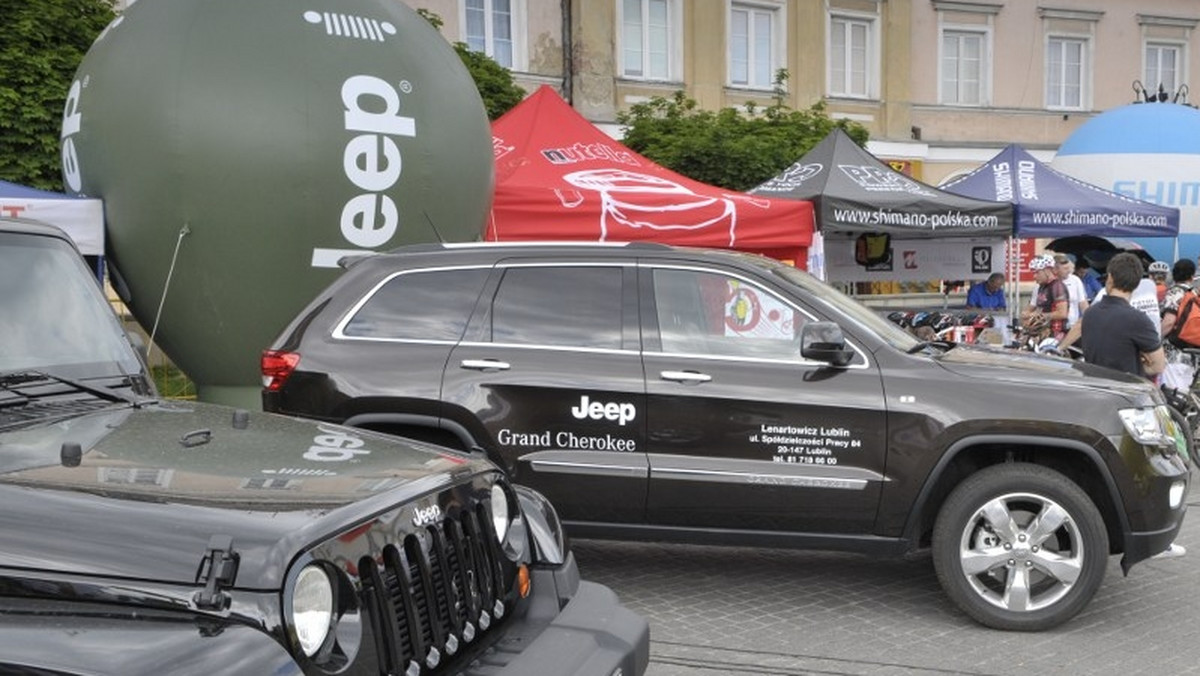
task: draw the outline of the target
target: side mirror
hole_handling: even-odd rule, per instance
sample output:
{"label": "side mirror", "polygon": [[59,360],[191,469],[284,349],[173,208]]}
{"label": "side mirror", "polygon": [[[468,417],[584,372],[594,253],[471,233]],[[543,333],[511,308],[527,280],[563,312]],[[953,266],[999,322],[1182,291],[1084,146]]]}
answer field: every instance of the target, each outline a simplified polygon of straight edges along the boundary
{"label": "side mirror", "polygon": [[829,363],[834,366],[847,366],[853,358],[854,351],[846,347],[844,336],[839,326],[832,322],[808,322],[801,329],[801,356],[807,359]]}

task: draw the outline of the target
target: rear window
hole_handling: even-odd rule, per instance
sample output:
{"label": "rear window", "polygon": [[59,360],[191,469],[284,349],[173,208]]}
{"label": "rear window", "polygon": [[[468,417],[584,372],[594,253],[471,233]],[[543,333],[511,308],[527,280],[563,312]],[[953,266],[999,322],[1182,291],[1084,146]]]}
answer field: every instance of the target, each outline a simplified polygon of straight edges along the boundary
{"label": "rear window", "polygon": [[341,333],[346,337],[395,340],[456,341],[460,339],[489,272],[486,268],[410,272],[395,275],[376,289],[346,323]]}

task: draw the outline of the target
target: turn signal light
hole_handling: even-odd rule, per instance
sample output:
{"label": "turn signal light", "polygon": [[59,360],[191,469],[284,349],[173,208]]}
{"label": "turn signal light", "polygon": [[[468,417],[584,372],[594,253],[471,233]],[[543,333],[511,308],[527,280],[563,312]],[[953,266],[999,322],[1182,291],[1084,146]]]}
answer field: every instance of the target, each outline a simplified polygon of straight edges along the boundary
{"label": "turn signal light", "polygon": [[531,581],[528,568],[523,564],[518,567],[518,578],[517,582],[519,594],[521,598],[527,598],[531,590]]}
{"label": "turn signal light", "polygon": [[275,391],[279,390],[301,360],[298,353],[274,350],[265,350],[262,354],[260,365],[263,385],[268,391]]}

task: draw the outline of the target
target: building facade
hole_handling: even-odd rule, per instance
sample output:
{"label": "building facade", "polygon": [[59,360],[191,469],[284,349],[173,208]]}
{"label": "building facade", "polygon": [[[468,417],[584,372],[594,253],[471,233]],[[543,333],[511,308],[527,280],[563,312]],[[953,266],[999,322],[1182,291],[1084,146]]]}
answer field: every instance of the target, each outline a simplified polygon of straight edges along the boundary
{"label": "building facade", "polygon": [[850,118],[865,125],[871,133],[870,150],[879,157],[904,161],[914,176],[935,185],[982,162],[1013,141],[1046,159],[1078,126],[1100,112],[1152,96],[1187,102],[1190,75],[1200,69],[1200,2],[1191,0],[403,0],[442,16],[445,37],[485,52],[510,69],[526,90],[550,83],[582,114],[617,137],[616,113],[650,97],[683,90],[705,109],[772,103],[776,71],[787,69],[786,104],[803,109],[823,99],[831,116]]}

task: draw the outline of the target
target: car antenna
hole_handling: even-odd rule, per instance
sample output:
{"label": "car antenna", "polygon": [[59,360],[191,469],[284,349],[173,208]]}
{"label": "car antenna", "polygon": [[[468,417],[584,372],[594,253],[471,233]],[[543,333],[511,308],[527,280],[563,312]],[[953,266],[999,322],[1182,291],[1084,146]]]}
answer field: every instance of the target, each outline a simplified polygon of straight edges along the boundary
{"label": "car antenna", "polygon": [[446,244],[445,240],[440,233],[432,220],[429,216],[427,211],[423,210],[422,213],[436,237],[439,244]]}

